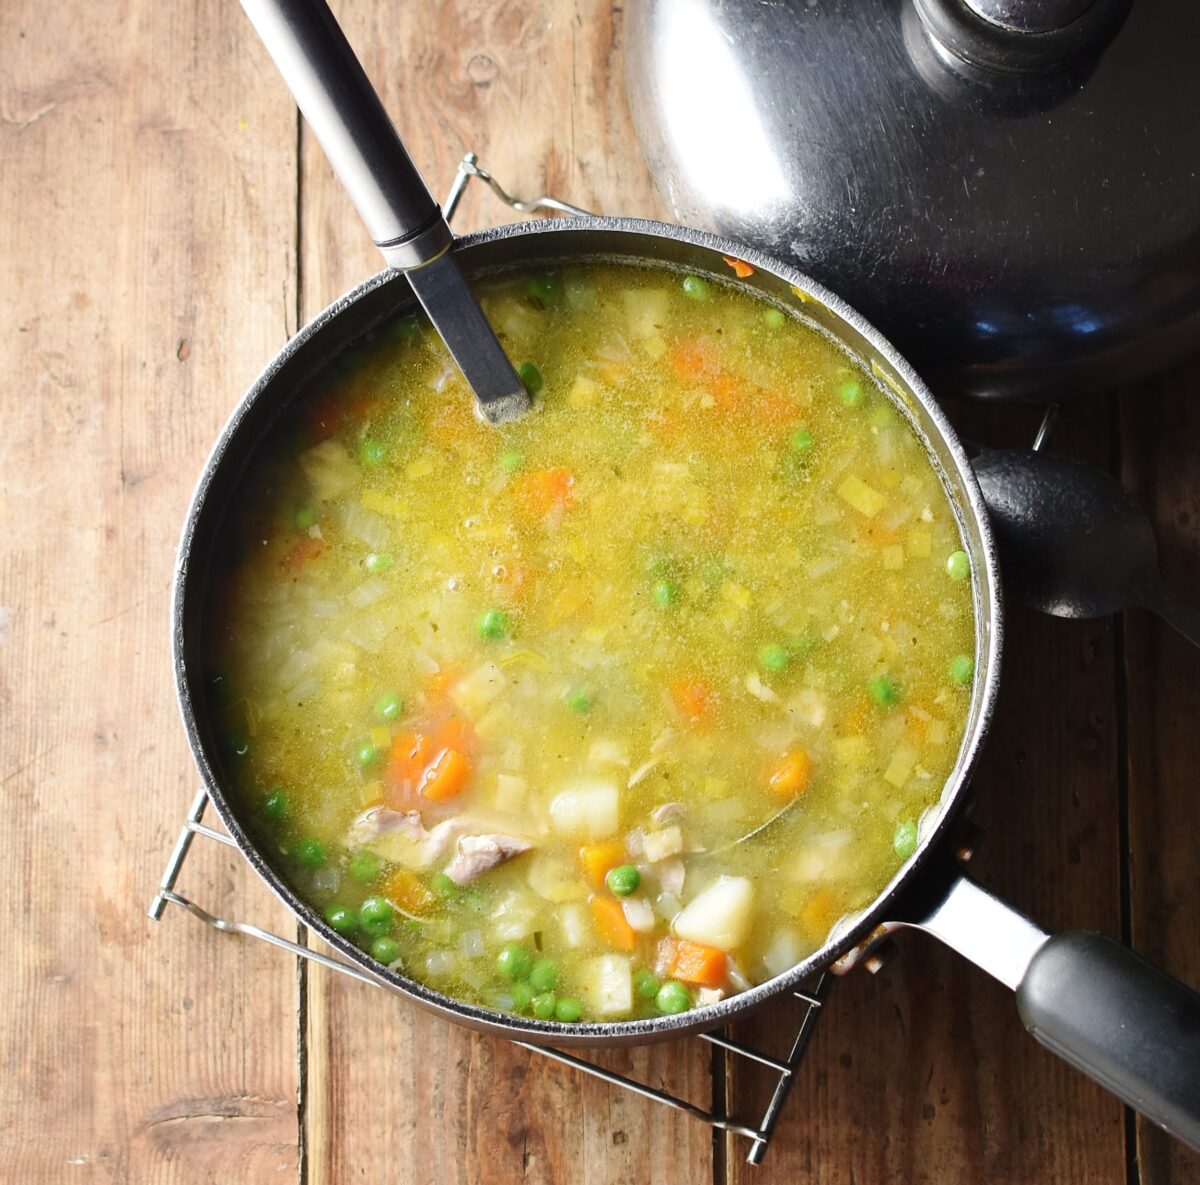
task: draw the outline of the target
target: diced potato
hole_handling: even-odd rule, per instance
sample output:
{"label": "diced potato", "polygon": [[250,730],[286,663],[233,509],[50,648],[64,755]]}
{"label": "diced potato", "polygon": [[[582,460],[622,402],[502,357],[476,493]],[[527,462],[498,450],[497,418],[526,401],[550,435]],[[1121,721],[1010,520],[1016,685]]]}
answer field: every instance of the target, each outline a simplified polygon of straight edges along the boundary
{"label": "diced potato", "polygon": [[431,475],[435,469],[435,461],[433,455],[427,451],[420,454],[407,465],[405,471],[406,477],[411,480],[417,480]]}
{"label": "diced potato", "polygon": [[479,717],[503,690],[506,682],[504,673],[494,661],[488,661],[465,676],[452,687],[450,693],[452,699],[468,716]]}
{"label": "diced potato", "polygon": [[596,381],[586,375],[581,374],[576,376],[568,393],[567,399],[570,406],[579,409],[590,407],[595,403],[599,395],[600,387]]}
{"label": "diced potato", "polygon": [[559,832],[592,840],[605,838],[617,832],[619,821],[619,792],[616,783],[601,779],[587,779],[575,782],[558,793],[550,804],[550,813],[554,828]]}
{"label": "diced potato", "polygon": [[386,495],[376,490],[368,489],[363,492],[360,499],[360,504],[364,509],[396,519],[404,519],[407,514],[406,504],[400,499]]}
{"label": "diced potato", "polygon": [[763,965],[770,976],[779,975],[797,964],[804,954],[804,945],[798,933],[790,929],[780,929],[774,936],[763,955]]}
{"label": "diced potato", "polygon": [[300,455],[299,464],[315,495],[322,500],[335,499],[345,494],[360,481],[359,470],[347,450],[337,440],[326,440]]}
{"label": "diced potato", "polygon": [[603,1017],[613,1017],[627,1015],[633,1007],[632,964],[631,958],[617,954],[605,954],[584,962],[581,967],[581,995],[585,1013]]}
{"label": "diced potato", "polygon": [[646,832],[644,839],[644,855],[648,862],[655,863],[681,853],[683,849],[683,841],[680,826],[673,826]]}
{"label": "diced potato", "polygon": [[917,759],[917,750],[909,744],[900,744],[895,751],[883,776],[885,781],[898,788],[903,787],[910,777]]}
{"label": "diced potato", "polygon": [[376,780],[365,782],[361,785],[359,794],[360,804],[365,807],[375,805],[381,802],[383,798],[383,787],[381,781]]}
{"label": "diced potato", "polygon": [[628,330],[633,337],[643,339],[659,335],[659,331],[668,323],[668,305],[670,294],[666,289],[633,289],[622,292],[622,300],[625,308]]}
{"label": "diced potato", "polygon": [[884,546],[881,553],[884,569],[893,571],[902,569],[904,565],[904,549],[900,544]]}
{"label": "diced potato", "polygon": [[832,746],[835,760],[838,764],[853,769],[862,768],[870,758],[870,745],[867,737],[860,735],[854,735],[835,739]]}
{"label": "diced potato", "polygon": [[930,745],[946,745],[948,738],[948,728],[946,722],[942,720],[935,719],[930,722],[927,732],[927,740]]}
{"label": "diced potato", "polygon": [[557,912],[559,924],[561,928],[564,945],[570,949],[577,949],[583,946],[587,940],[587,920],[583,906],[573,902],[561,906]]}
{"label": "diced potato", "polygon": [[524,810],[527,794],[526,781],[523,777],[502,773],[497,775],[495,792],[493,800],[496,809],[509,814],[518,815]]}
{"label": "diced potato", "polygon": [[740,609],[747,609],[751,603],[752,595],[748,589],[736,582],[728,581],[721,586],[720,593],[724,600]]}
{"label": "diced potato", "polygon": [[584,899],[589,893],[588,885],[580,878],[577,863],[565,853],[551,849],[538,849],[528,859],[527,880],[530,886],[539,896],[556,903]]}
{"label": "diced potato", "polygon": [[630,766],[630,759],[624,747],[618,742],[607,739],[597,739],[590,747],[588,757],[589,763],[593,765],[613,765],[626,767]]}
{"label": "diced potato", "polygon": [[728,951],[738,946],[744,941],[752,915],[754,897],[752,883],[746,878],[723,875],[689,902],[674,920],[674,931],[680,937]]}
{"label": "diced potato", "polygon": [[886,504],[886,498],[871,486],[855,475],[851,475],[842,481],[837,488],[838,495],[853,508],[866,517],[873,518]]}

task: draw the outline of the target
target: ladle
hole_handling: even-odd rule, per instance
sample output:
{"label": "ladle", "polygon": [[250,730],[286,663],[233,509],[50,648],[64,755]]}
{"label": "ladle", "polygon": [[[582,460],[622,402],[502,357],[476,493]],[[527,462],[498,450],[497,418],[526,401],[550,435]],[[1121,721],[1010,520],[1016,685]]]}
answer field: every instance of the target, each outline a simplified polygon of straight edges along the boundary
{"label": "ladle", "polygon": [[494,424],[515,418],[529,408],[529,395],[471,293],[451,250],[453,235],[442,212],[423,181],[360,64],[324,0],[240,0],[246,12],[390,268],[406,273],[414,292],[476,396],[482,417]]}
{"label": "ladle", "polygon": [[1183,603],[1165,586],[1159,570],[1156,543],[1151,524],[1139,502],[1108,474],[1082,462],[1045,452],[1015,449],[984,451],[973,464],[992,519],[1006,588],[1045,613],[1068,618],[1095,618],[1137,606],[1155,612],[1192,643],[1200,646],[1200,611]]}

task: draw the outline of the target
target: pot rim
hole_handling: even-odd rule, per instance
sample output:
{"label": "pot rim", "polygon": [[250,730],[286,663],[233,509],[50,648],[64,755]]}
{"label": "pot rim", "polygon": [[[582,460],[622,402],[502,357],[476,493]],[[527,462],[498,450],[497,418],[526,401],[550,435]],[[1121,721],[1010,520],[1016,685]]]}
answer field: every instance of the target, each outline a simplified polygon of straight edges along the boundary
{"label": "pot rim", "polygon": [[[589,216],[504,224],[456,239],[453,250],[468,257],[473,248],[511,239],[550,240],[557,234],[596,232],[629,237],[631,259],[656,262],[635,248],[636,236],[669,239],[714,253],[742,260],[793,287],[800,299],[817,302],[862,338],[902,385],[888,397],[912,395],[923,421],[909,424],[939,447],[934,462],[971,552],[977,664],[967,725],[954,769],[945,782],[932,824],[922,827],[917,848],[875,898],[827,942],[790,970],[707,1007],[675,1015],[623,1021],[565,1024],[512,1015],[462,1001],[383,968],[328,925],[316,908],[302,901],[258,849],[227,798],[221,776],[205,745],[190,687],[185,622],[192,556],[203,511],[222,464],[250,409],[265,395],[286,363],[367,295],[394,282],[408,287],[400,274],[384,269],[338,297],[301,328],[270,361],[236,406],[212,447],[189,505],[177,554],[172,595],[172,646],[176,693],[189,747],[214,807],[244,857],[301,924],[317,932],[325,943],[387,988],[452,1021],[519,1041],[584,1047],[640,1044],[711,1030],[759,1008],[866,941],[894,914],[897,900],[937,851],[963,800],[992,717],[999,684],[1003,618],[996,547],[981,492],[959,438],[925,384],[889,341],[845,301],[794,267],[762,250],[692,228],[635,218]],[[883,386],[892,386],[885,372],[875,371]],[[594,252],[592,258],[615,257],[608,250]]]}

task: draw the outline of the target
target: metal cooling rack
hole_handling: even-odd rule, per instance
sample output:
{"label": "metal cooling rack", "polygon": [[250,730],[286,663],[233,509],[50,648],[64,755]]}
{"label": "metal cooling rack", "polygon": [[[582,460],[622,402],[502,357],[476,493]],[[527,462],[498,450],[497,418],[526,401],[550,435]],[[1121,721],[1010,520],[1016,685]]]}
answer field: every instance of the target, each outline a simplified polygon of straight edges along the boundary
{"label": "metal cooling rack", "polygon": [[[702,1040],[776,1075],[776,1083],[757,1127],[736,1121],[722,1108],[705,1109],[665,1090],[605,1068],[562,1050],[515,1040],[513,1044],[698,1119],[716,1129],[747,1138],[751,1142],[746,1161],[756,1165],[762,1161],[812,1035],[833,977],[826,971],[814,980],[810,990],[792,992],[805,1008],[786,1057],[777,1057],[730,1039],[725,1029],[716,1029],[683,1040]],[[196,835],[238,850],[236,842],[224,831],[209,826],[202,821],[210,799],[206,790],[199,790],[182,825],[148,913],[155,922],[161,920],[169,903],[181,908],[222,933],[250,936],[354,979],[400,995],[392,986],[355,965],[249,923],[218,917],[175,889]]]}

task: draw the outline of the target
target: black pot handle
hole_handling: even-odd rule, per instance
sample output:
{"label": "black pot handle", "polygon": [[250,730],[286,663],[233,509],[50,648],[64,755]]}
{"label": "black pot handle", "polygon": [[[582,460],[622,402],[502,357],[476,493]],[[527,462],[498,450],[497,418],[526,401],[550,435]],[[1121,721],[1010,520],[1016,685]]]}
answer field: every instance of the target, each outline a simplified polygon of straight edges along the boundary
{"label": "black pot handle", "polygon": [[1200,1151],[1200,996],[1112,939],[1099,934],[1077,931],[1050,936],[1034,955],[1016,989],[1017,1006],[1024,1026],[1039,1042],[1182,1141]]}
{"label": "black pot handle", "polygon": [[1200,1151],[1200,995],[1110,938],[1080,930],[1050,936],[1018,911],[965,876],[956,862],[919,880],[898,913],[897,923],[930,933],[1014,990],[1022,1023],[1039,1042],[1193,1149]]}

